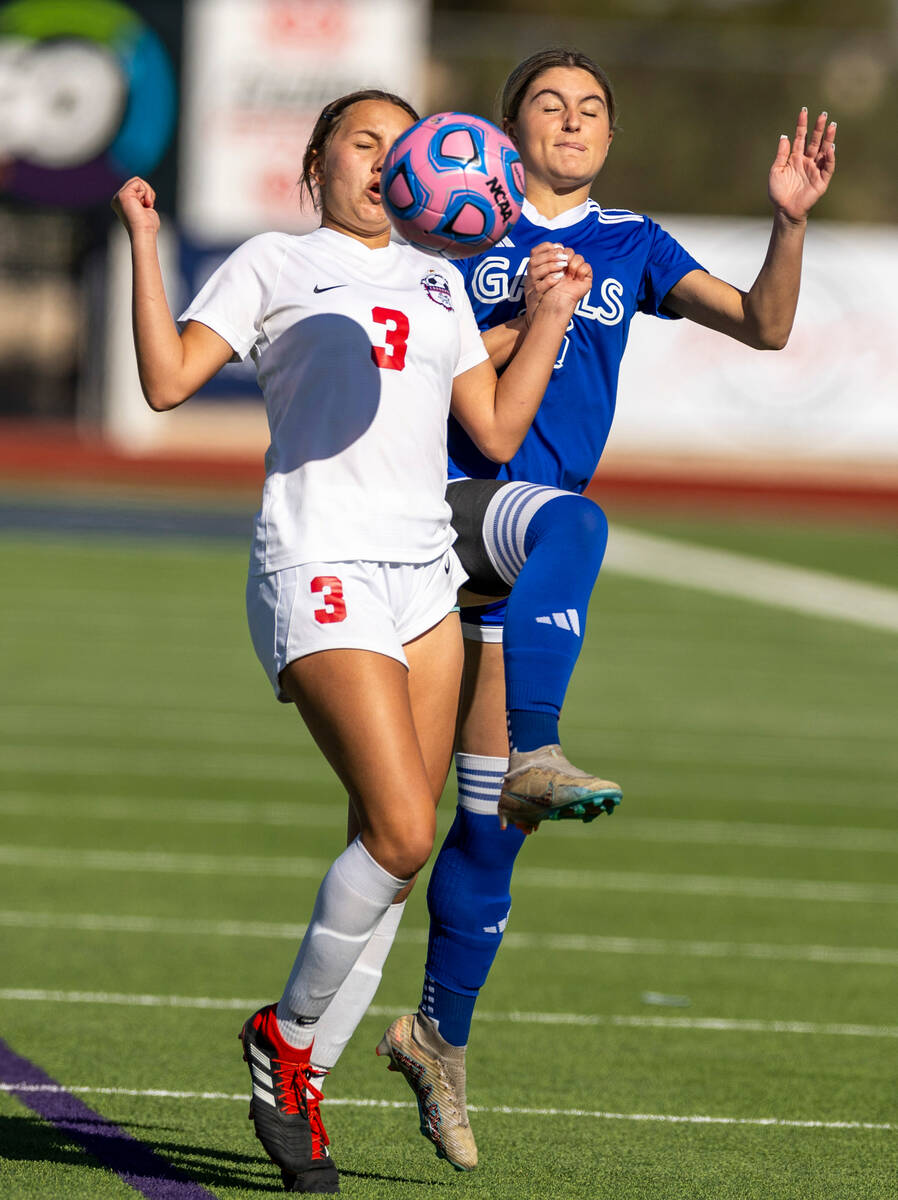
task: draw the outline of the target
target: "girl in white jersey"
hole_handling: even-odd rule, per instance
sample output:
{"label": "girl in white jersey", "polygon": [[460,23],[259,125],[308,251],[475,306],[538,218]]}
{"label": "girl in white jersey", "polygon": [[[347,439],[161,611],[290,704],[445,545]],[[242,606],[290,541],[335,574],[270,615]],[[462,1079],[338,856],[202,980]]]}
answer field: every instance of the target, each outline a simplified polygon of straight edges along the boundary
{"label": "girl in white jersey", "polygon": [[513,362],[498,382],[455,267],[392,238],[378,192],[382,164],[389,146],[417,117],[404,100],[370,90],[335,100],[320,116],[304,159],[304,181],[320,198],[322,227],[303,237],[269,233],[249,240],[218,270],[183,314],[180,333],[167,306],[155,247],[159,222],[150,185],[132,178],[112,201],[131,238],[134,279],[134,331],[141,382],[149,405],[160,412],[180,405],[233,357],[253,357],[266,402],[271,435],[262,505],[255,526],[246,599],[254,645],[279,698],[293,702],[349,793],[360,833],[327,872],[282,999],[251,1016],[241,1034],[254,1085],[251,1111],[257,1135],[293,1191],[337,1192],[339,1186],[320,1116],[309,1057],[324,1014],[362,954],[381,955],[375,935],[398,922],[401,899],[432,851],[436,804],[449,769],[463,652],[454,594],[464,575],[454,553],[446,494],[446,418],[450,410],[485,453],[503,462],[516,451],[540,402],[568,322],[592,278],[581,257],[575,255],[538,312]]}

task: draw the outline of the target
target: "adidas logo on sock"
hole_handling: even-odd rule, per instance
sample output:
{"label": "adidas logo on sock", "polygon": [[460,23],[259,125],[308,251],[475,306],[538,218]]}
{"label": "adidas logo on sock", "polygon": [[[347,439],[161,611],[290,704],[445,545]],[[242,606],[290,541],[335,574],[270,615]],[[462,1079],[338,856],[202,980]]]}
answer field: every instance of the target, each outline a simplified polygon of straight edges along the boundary
{"label": "adidas logo on sock", "polygon": [[483,927],[483,932],[500,934],[504,932],[506,928],[510,914],[510,911],[504,918],[500,919],[496,926],[494,925]]}
{"label": "adidas logo on sock", "polygon": [[579,617],[577,611],[569,608],[566,612],[555,612],[550,615],[536,617],[536,622],[543,624],[553,624],[562,629],[572,632],[579,637],[580,635],[580,626]]}

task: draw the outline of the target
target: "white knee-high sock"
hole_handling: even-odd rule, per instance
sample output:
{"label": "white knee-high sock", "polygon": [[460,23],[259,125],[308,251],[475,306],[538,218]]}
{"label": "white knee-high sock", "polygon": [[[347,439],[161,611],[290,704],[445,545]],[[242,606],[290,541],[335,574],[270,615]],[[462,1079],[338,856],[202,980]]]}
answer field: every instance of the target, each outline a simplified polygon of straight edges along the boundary
{"label": "white knee-high sock", "polygon": [[383,967],[396,935],[405,905],[405,900],[390,905],[360,956],[318,1022],[312,1054],[312,1065],[320,1071],[328,1071],[333,1068],[372,1001],[382,978]]}
{"label": "white knee-high sock", "polygon": [[319,888],[313,912],[277,1011],[278,1022],[282,1035],[288,1043],[300,1047],[311,1046],[319,1019],[348,975],[398,893],[409,881],[396,878],[379,866],[357,837],[333,863]]}

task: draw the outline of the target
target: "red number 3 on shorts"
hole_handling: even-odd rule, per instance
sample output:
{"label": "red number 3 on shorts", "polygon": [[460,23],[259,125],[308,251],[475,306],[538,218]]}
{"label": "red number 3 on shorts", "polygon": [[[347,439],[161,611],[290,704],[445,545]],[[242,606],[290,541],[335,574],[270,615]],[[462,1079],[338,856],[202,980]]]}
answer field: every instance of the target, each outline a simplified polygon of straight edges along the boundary
{"label": "red number 3 on shorts", "polygon": [[321,594],[325,606],[314,610],[315,620],[323,624],[340,622],[345,620],[347,614],[342,582],[339,578],[332,576],[317,576],[311,582],[310,589],[313,594]]}

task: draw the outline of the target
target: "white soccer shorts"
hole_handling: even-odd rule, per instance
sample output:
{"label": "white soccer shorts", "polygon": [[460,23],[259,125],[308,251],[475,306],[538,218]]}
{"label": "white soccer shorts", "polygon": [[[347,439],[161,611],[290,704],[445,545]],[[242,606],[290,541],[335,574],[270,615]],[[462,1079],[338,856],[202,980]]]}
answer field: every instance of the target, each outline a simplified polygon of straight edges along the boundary
{"label": "white soccer shorts", "polygon": [[289,702],[277,679],[286,665],[299,658],[328,649],[361,649],[385,654],[408,666],[403,646],[436,625],[456,606],[456,593],[467,577],[454,550],[449,549],[436,560],[420,564],[363,561],[306,563],[266,574],[249,576],[246,593],[247,613],[253,646],[279,700]]}

